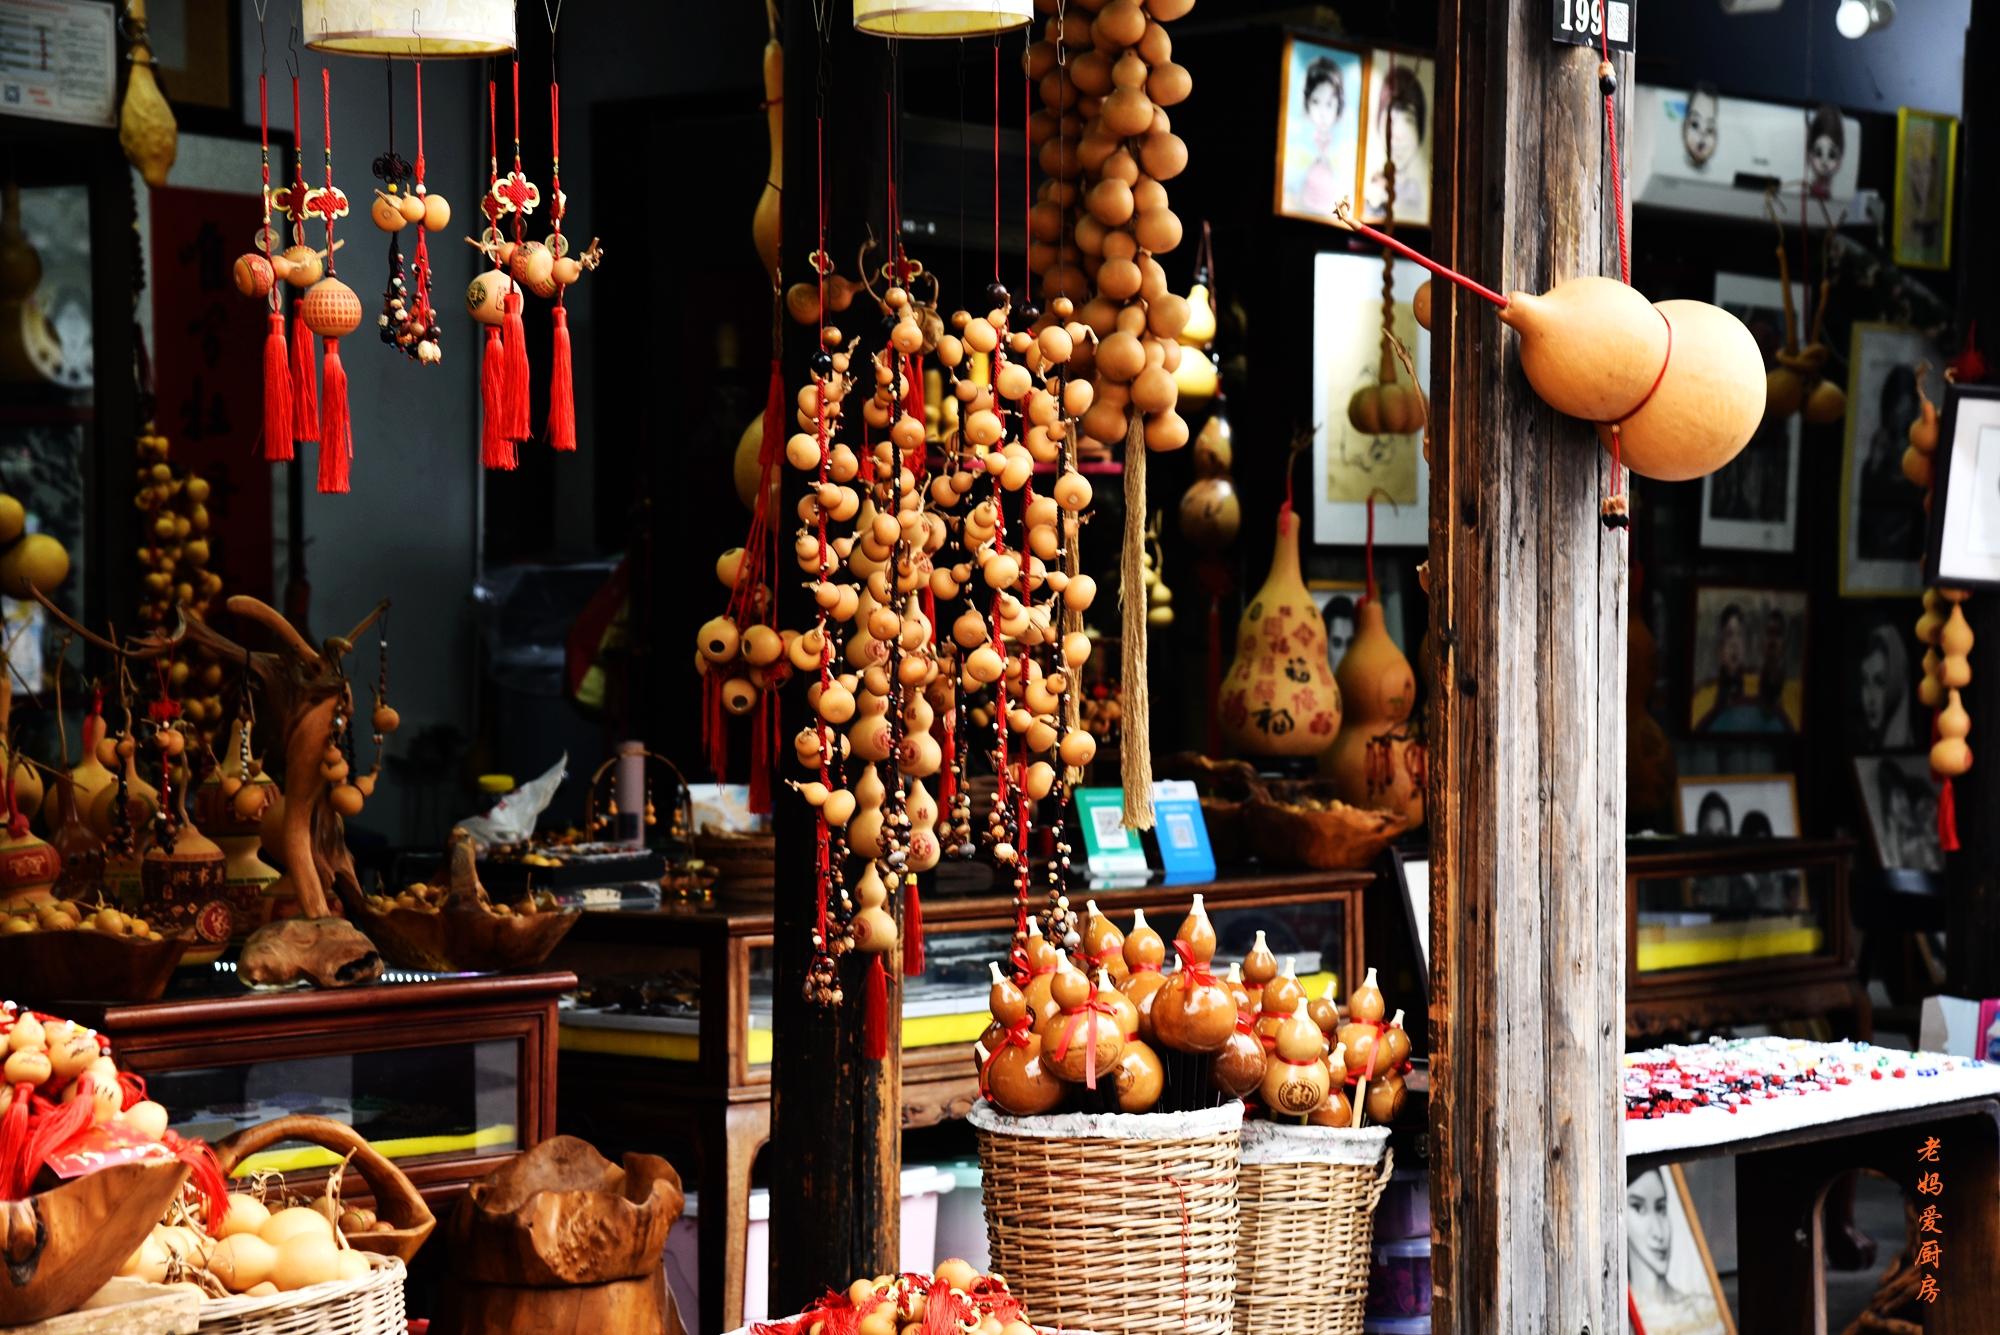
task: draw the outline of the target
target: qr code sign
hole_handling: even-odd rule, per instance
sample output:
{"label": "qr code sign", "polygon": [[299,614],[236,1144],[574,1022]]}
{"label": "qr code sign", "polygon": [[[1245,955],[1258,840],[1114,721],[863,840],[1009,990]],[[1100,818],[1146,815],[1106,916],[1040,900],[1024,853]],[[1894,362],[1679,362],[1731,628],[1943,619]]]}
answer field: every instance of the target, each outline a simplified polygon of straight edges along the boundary
{"label": "qr code sign", "polygon": [[1611,0],[1607,3],[1605,19],[1608,39],[1613,43],[1630,43],[1630,5],[1622,0]]}

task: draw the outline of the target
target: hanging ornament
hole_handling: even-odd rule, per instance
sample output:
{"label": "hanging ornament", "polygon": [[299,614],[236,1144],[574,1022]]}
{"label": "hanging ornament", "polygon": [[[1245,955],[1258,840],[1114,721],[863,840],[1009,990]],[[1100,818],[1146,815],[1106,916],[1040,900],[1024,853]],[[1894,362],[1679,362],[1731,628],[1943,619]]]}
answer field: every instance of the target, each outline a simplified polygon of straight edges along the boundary
{"label": "hanging ornament", "polygon": [[[554,52],[561,0],[549,13],[551,64],[550,108],[551,112],[551,229],[542,251],[549,259],[548,291],[533,281],[533,273],[539,273],[540,258],[531,256],[529,262],[533,271],[524,281],[539,296],[554,295],[550,392],[546,436],[550,448],[567,453],[577,448],[571,343],[565,301],[567,289],[588,270],[594,270],[601,261],[601,247],[595,237],[581,254],[573,256],[562,228],[568,202],[560,182],[560,86],[554,77]],[[524,262],[521,255],[517,253],[516,266]],[[516,278],[523,277],[517,266]]]}
{"label": "hanging ornament", "polygon": [[[476,276],[466,292],[467,312],[487,329],[481,375],[481,454],[484,467],[507,472],[518,466],[518,442],[526,436],[527,408],[521,407],[517,433],[511,398],[515,354],[520,358],[521,385],[525,388],[525,348],[519,328],[522,295],[508,271],[516,245],[505,238],[500,220],[530,200],[533,187],[523,179],[517,192],[512,174],[503,180],[498,171],[497,84],[489,79],[489,184],[480,205],[488,223],[479,240],[467,242],[487,256],[493,268]],[[532,192],[533,202],[539,202],[539,192]]]}
{"label": "hanging ornament", "polygon": [[[269,258],[275,276],[300,294],[323,278],[329,253],[315,250],[307,242],[308,192],[303,173],[304,145],[299,73],[295,62],[291,70],[294,136],[292,181],[273,201],[289,219],[291,244]],[[289,378],[293,413],[292,440],[310,444],[320,440],[320,414],[311,330],[307,327],[303,300],[295,297],[289,339]],[[279,458],[290,459],[293,453],[288,447]],[[271,346],[267,336],[266,357],[271,355]]]}
{"label": "hanging ornament", "polygon": [[1930,755],[1931,768],[1942,780],[1938,818],[1940,845],[1944,852],[1959,851],[1955,804],[1954,780],[1968,772],[1974,759],[1966,741],[1972,723],[1963,705],[1961,692],[1972,683],[1969,656],[1975,638],[1962,610],[1967,594],[1964,590],[1942,589],[1935,592],[1952,607],[1936,637],[1937,662],[1936,679],[1943,695],[1944,706],[1934,717],[1934,740]]}
{"label": "hanging ornament", "polygon": [[334,222],[349,212],[348,198],[333,183],[330,71],[322,67],[325,167],[325,186],[305,192],[303,210],[324,220],[326,245],[325,275],[310,287],[299,304],[306,327],[324,340],[324,379],[321,409],[318,490],[324,494],[344,494],[350,490],[350,470],[353,448],[346,373],[338,352],[338,339],[356,329],[362,320],[362,306],[355,292],[334,275]]}
{"label": "hanging ornament", "polygon": [[[152,71],[156,65],[147,22],[146,0],[125,0],[120,26],[130,42],[126,58],[131,68],[120,113],[119,141],[128,159],[151,188],[164,186],[177,155],[178,129],[171,110]],[[40,59],[47,60],[45,49]]]}
{"label": "hanging ornament", "polygon": [[[293,391],[281,298],[282,288],[272,263],[282,249],[280,234],[272,225],[273,204],[279,193],[272,190],[269,141],[268,76],[266,64],[260,64],[259,83],[261,222],[253,241],[253,250],[239,257],[233,267],[233,280],[241,294],[266,303],[267,327],[263,348],[262,456],[273,463],[294,458]],[[262,47],[267,0],[257,0],[256,10]]]}
{"label": "hanging ornament", "polygon": [[1843,389],[1824,375],[1833,351],[1824,341],[1823,333],[1831,290],[1833,242],[1838,228],[1821,201],[1822,216],[1827,225],[1822,277],[1813,313],[1813,323],[1807,346],[1800,348],[1783,222],[1775,209],[1776,188],[1766,194],[1766,209],[1778,232],[1777,256],[1785,326],[1785,343],[1774,355],[1779,366],[1767,373],[1766,414],[1782,418],[1802,411],[1807,422],[1824,426],[1845,416],[1846,401]]}
{"label": "hanging ornament", "polygon": [[[1403,351],[1395,333],[1394,267],[1395,250],[1384,247],[1383,260],[1380,348],[1376,383],[1360,385],[1352,392],[1346,409],[1351,427],[1366,436],[1406,435],[1422,428],[1428,412],[1424,396],[1413,375],[1408,386],[1398,381],[1396,373],[1397,355]],[[1392,235],[1395,229],[1396,171],[1394,160],[1385,156],[1381,172],[1386,197],[1382,207],[1384,235]],[[1389,67],[1394,71],[1393,55]]]}
{"label": "hanging ornament", "polygon": [[[389,236],[388,275],[378,327],[383,342],[423,365],[436,365],[441,359],[441,337],[431,296],[431,276],[426,233],[448,225],[451,210],[442,196],[429,196],[424,184],[424,156],[422,67],[420,58],[414,62],[417,127],[417,160],[413,167],[394,148],[393,82],[390,87],[390,149],[374,161],[373,174],[383,183],[370,210],[373,223]],[[399,238],[408,229],[413,241],[411,260],[406,270]]]}

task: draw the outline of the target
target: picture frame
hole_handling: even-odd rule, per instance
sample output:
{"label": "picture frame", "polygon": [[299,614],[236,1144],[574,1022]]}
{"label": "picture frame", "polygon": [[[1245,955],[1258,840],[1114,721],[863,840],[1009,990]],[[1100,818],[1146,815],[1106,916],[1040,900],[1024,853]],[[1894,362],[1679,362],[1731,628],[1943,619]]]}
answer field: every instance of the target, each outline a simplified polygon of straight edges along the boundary
{"label": "picture frame", "polygon": [[1638,1168],[1628,1174],[1625,1228],[1627,1245],[1628,1329],[1634,1335],[1736,1335],[1736,1327],[1680,1164]]}
{"label": "picture frame", "polygon": [[1947,384],[1933,468],[1934,486],[1923,571],[1924,582],[1960,588],[2000,588],[2000,387]]}
{"label": "picture frame", "polygon": [[1918,415],[1916,368],[1923,363],[1942,368],[1949,359],[1920,331],[1893,324],[1855,322],[1851,337],[1841,484],[1839,592],[1842,597],[1913,596],[1922,592],[1927,523],[1921,491],[1909,483],[1900,467],[1909,425]]}
{"label": "picture frame", "polygon": [[1865,822],[1870,849],[1881,869],[1941,873],[1945,868],[1937,831],[1936,812],[1941,786],[1930,769],[1927,751],[1852,756],[1851,769]]}
{"label": "picture frame", "polygon": [[1804,726],[1810,596],[1803,590],[1726,585],[1696,585],[1689,654],[1689,731],[1698,735],[1788,735],[1800,732]]}
{"label": "picture frame", "polygon": [[[184,131],[227,135],[242,132],[241,53],[238,31],[238,5],[231,0],[149,0],[147,23],[157,75]],[[256,128],[254,114],[248,129]]]}
{"label": "picture frame", "polygon": [[[1779,773],[1717,775],[1682,775],[1677,777],[1677,804],[1682,834],[1709,839],[1798,838],[1801,830],[1795,775]],[[1761,815],[1761,822],[1750,819]]]}
{"label": "picture frame", "polygon": [[1897,266],[1943,271],[1951,265],[1958,118],[1940,113],[1899,106],[1897,114],[1897,129],[1892,237],[1892,257]]}
{"label": "picture frame", "polygon": [[1927,738],[1928,715],[1916,693],[1921,679],[1921,648],[1909,632],[1922,611],[1919,601],[1866,602],[1845,610],[1839,621],[1841,700],[1845,747],[1853,755],[1909,750],[1922,745]]}
{"label": "picture frame", "polygon": [[[1795,551],[1803,419],[1796,413],[1780,417],[1768,413],[1747,445],[1729,464],[1703,478],[1699,543],[1702,548],[1779,552]],[[1741,319],[1760,344],[1768,368],[1784,340],[1784,286],[1777,278],[1733,273],[1716,274],[1714,303]],[[1793,309],[1805,309],[1805,285],[1792,283]]]}
{"label": "picture frame", "polygon": [[1364,107],[1368,106],[1368,57],[1362,49],[1287,32],[1283,39],[1272,211],[1280,216],[1334,225],[1333,209],[1357,190],[1361,172],[1361,132]]}
{"label": "picture frame", "polygon": [[[1347,406],[1355,387],[1378,380],[1381,361],[1382,258],[1374,255],[1322,251],[1314,261],[1312,397],[1314,423],[1312,489],[1313,540],[1317,545],[1363,545],[1368,533],[1368,498],[1375,497],[1375,541],[1378,546],[1423,546],[1428,544],[1429,465],[1422,456],[1422,429],[1399,435],[1363,436],[1348,419]],[[1410,353],[1423,393],[1429,394],[1430,333],[1416,323],[1411,303],[1428,274],[1415,264],[1397,264],[1392,286],[1396,335]],[[1399,381],[1408,374],[1397,365]]]}
{"label": "picture frame", "polygon": [[1386,162],[1395,159],[1395,224],[1429,229],[1435,101],[1435,61],[1427,57],[1380,48],[1369,52],[1366,102],[1363,109],[1354,197],[1357,214],[1365,222],[1381,226],[1388,221]]}

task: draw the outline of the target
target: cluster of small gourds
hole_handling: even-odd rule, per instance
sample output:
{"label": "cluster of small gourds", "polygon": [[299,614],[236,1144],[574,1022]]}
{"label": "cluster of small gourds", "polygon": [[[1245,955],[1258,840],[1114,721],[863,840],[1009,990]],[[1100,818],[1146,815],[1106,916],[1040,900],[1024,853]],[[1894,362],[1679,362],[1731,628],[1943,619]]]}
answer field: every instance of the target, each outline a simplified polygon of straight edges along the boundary
{"label": "cluster of small gourds", "polygon": [[1238,1006],[1239,1024],[1215,1067],[1215,1082],[1228,1094],[1250,1100],[1252,1110],[1276,1120],[1300,1120],[1312,1125],[1351,1127],[1370,1121],[1387,1125],[1403,1108],[1410,1045],[1400,1009],[1385,1023],[1386,1006],[1373,969],[1351,990],[1344,1015],[1328,983],[1321,996],[1308,1001],[1290,960],[1281,972],[1261,930],[1239,969],[1233,966],[1227,984]]}
{"label": "cluster of small gourds", "polygon": [[1970,720],[1960,694],[1971,683],[1970,654],[1975,636],[1962,610],[1967,593],[1961,589],[1927,589],[1923,601],[1924,610],[1915,627],[1918,640],[1926,646],[1919,692],[1920,703],[1936,712],[1935,737],[1930,754],[1931,770],[1948,780],[1964,775],[1972,765],[1972,753],[1966,740],[1970,730]]}
{"label": "cluster of small gourds", "polygon": [[798,1316],[781,1322],[758,1325],[766,1335],[824,1335],[836,1331],[849,1331],[856,1335],[927,1335],[947,1331],[968,1335],[1036,1335],[1037,1330],[999,1274],[982,1275],[969,1262],[954,1257],[939,1263],[932,1275],[906,1274],[857,1279],[842,1291],[829,1293]]}
{"label": "cluster of small gourds", "polygon": [[126,1105],[126,1091],[110,1053],[110,1042],[97,1032],[71,1020],[0,1002],[0,1075],[0,1124],[7,1124],[6,1157],[0,1159],[0,1200],[16,1200],[25,1195],[41,1163],[35,1159],[35,1133],[56,1117],[56,1110],[87,1099],[91,1111],[85,1126],[115,1121],[147,1140],[158,1140],[168,1129],[168,1113],[160,1104],[140,1098]]}
{"label": "cluster of small gourds", "polygon": [[1805,348],[1800,347],[1783,228],[1780,224],[1778,257],[1785,326],[1785,344],[1773,354],[1778,365],[1766,373],[1766,414],[1776,421],[1801,412],[1808,424],[1823,425],[1843,420],[1846,412],[1846,397],[1842,387],[1824,375],[1833,351],[1822,338],[1831,288],[1831,252],[1819,290],[1812,330]]}
{"label": "cluster of small gourds", "polygon": [[[138,436],[135,505],[143,515],[139,558],[141,569],[139,614],[149,626],[170,626],[183,609],[196,617],[205,617],[222,588],[222,577],[209,567],[212,558],[208,501],[212,488],[207,479],[171,463],[169,438],[150,428]],[[181,702],[183,716],[195,724],[210,728],[222,721],[224,713],[219,691],[223,675],[220,665],[210,662],[198,666],[179,660],[170,668],[169,689]]]}
{"label": "cluster of small gourds", "polygon": [[17,599],[29,599],[34,589],[50,594],[67,578],[71,563],[67,548],[51,534],[26,532],[27,513],[23,504],[11,495],[0,494],[0,590]]}
{"label": "cluster of small gourds", "polygon": [[1026,72],[1037,84],[1043,108],[1031,117],[1029,135],[1046,178],[1030,214],[1030,261],[1052,310],[1058,297],[1082,303],[1077,315],[1099,341],[1072,370],[1095,375],[1095,395],[1081,425],[1087,439],[1108,446],[1139,435],[1150,450],[1173,450],[1186,444],[1190,430],[1177,412],[1176,372],[1183,361],[1182,333],[1190,319],[1189,301],[1168,291],[1165,273],[1155,257],[1178,247],[1183,225],[1169,206],[1165,183],[1186,168],[1187,147],[1172,131],[1167,109],[1187,99],[1192,85],[1188,70],[1171,60],[1172,44],[1164,25],[1192,10],[1194,0],[1112,0],[1099,6],[1081,4],[1049,19],[1043,39],[1029,45]]}
{"label": "cluster of small gourds", "polygon": [[[383,340],[425,366],[441,362],[441,336],[430,292],[428,252],[421,233],[441,231],[450,224],[451,208],[443,195],[430,193],[421,177],[409,177],[404,189],[404,173],[390,171],[387,190],[378,190],[369,214],[376,228],[391,236],[388,287],[378,324]],[[419,227],[419,244],[413,256],[417,284],[414,293],[409,287],[396,234],[413,225]],[[384,156],[395,169],[404,166],[400,158],[392,154]],[[378,158],[377,169],[381,173],[385,161]]]}

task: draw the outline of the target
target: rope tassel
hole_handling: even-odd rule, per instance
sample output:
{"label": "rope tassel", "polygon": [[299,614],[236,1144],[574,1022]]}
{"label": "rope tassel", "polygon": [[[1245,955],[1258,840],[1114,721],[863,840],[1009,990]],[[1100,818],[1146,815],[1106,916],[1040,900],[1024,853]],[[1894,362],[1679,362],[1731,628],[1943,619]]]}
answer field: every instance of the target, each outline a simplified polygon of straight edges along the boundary
{"label": "rope tassel", "polygon": [[483,467],[491,470],[510,471],[518,465],[515,443],[504,433],[506,358],[499,326],[488,325],[481,369],[481,455]]}
{"label": "rope tassel", "polygon": [[550,391],[546,435],[549,446],[556,451],[569,452],[577,449],[573,384],[572,351],[565,306],[559,301],[553,308],[553,323]]}
{"label": "rope tassel", "polygon": [[324,389],[318,476],[318,491],[323,494],[347,494],[350,489],[350,469],[353,450],[347,376],[339,354],[337,337],[329,336],[324,339]]}
{"label": "rope tassel", "polygon": [[263,457],[270,462],[290,461],[294,457],[292,381],[283,315],[273,309],[268,315],[263,354]]}
{"label": "rope tassel", "polygon": [[501,422],[502,434],[512,441],[525,441],[531,436],[530,413],[530,374],[523,318],[524,296],[517,283],[506,295],[502,342],[505,354]]}
{"label": "rope tassel", "polygon": [[[312,351],[312,334],[304,319],[302,302],[295,302],[290,335],[291,375],[293,414],[292,438],[299,442],[311,443],[321,440],[320,413],[317,394],[316,373]],[[284,457],[292,457],[288,448]]]}

